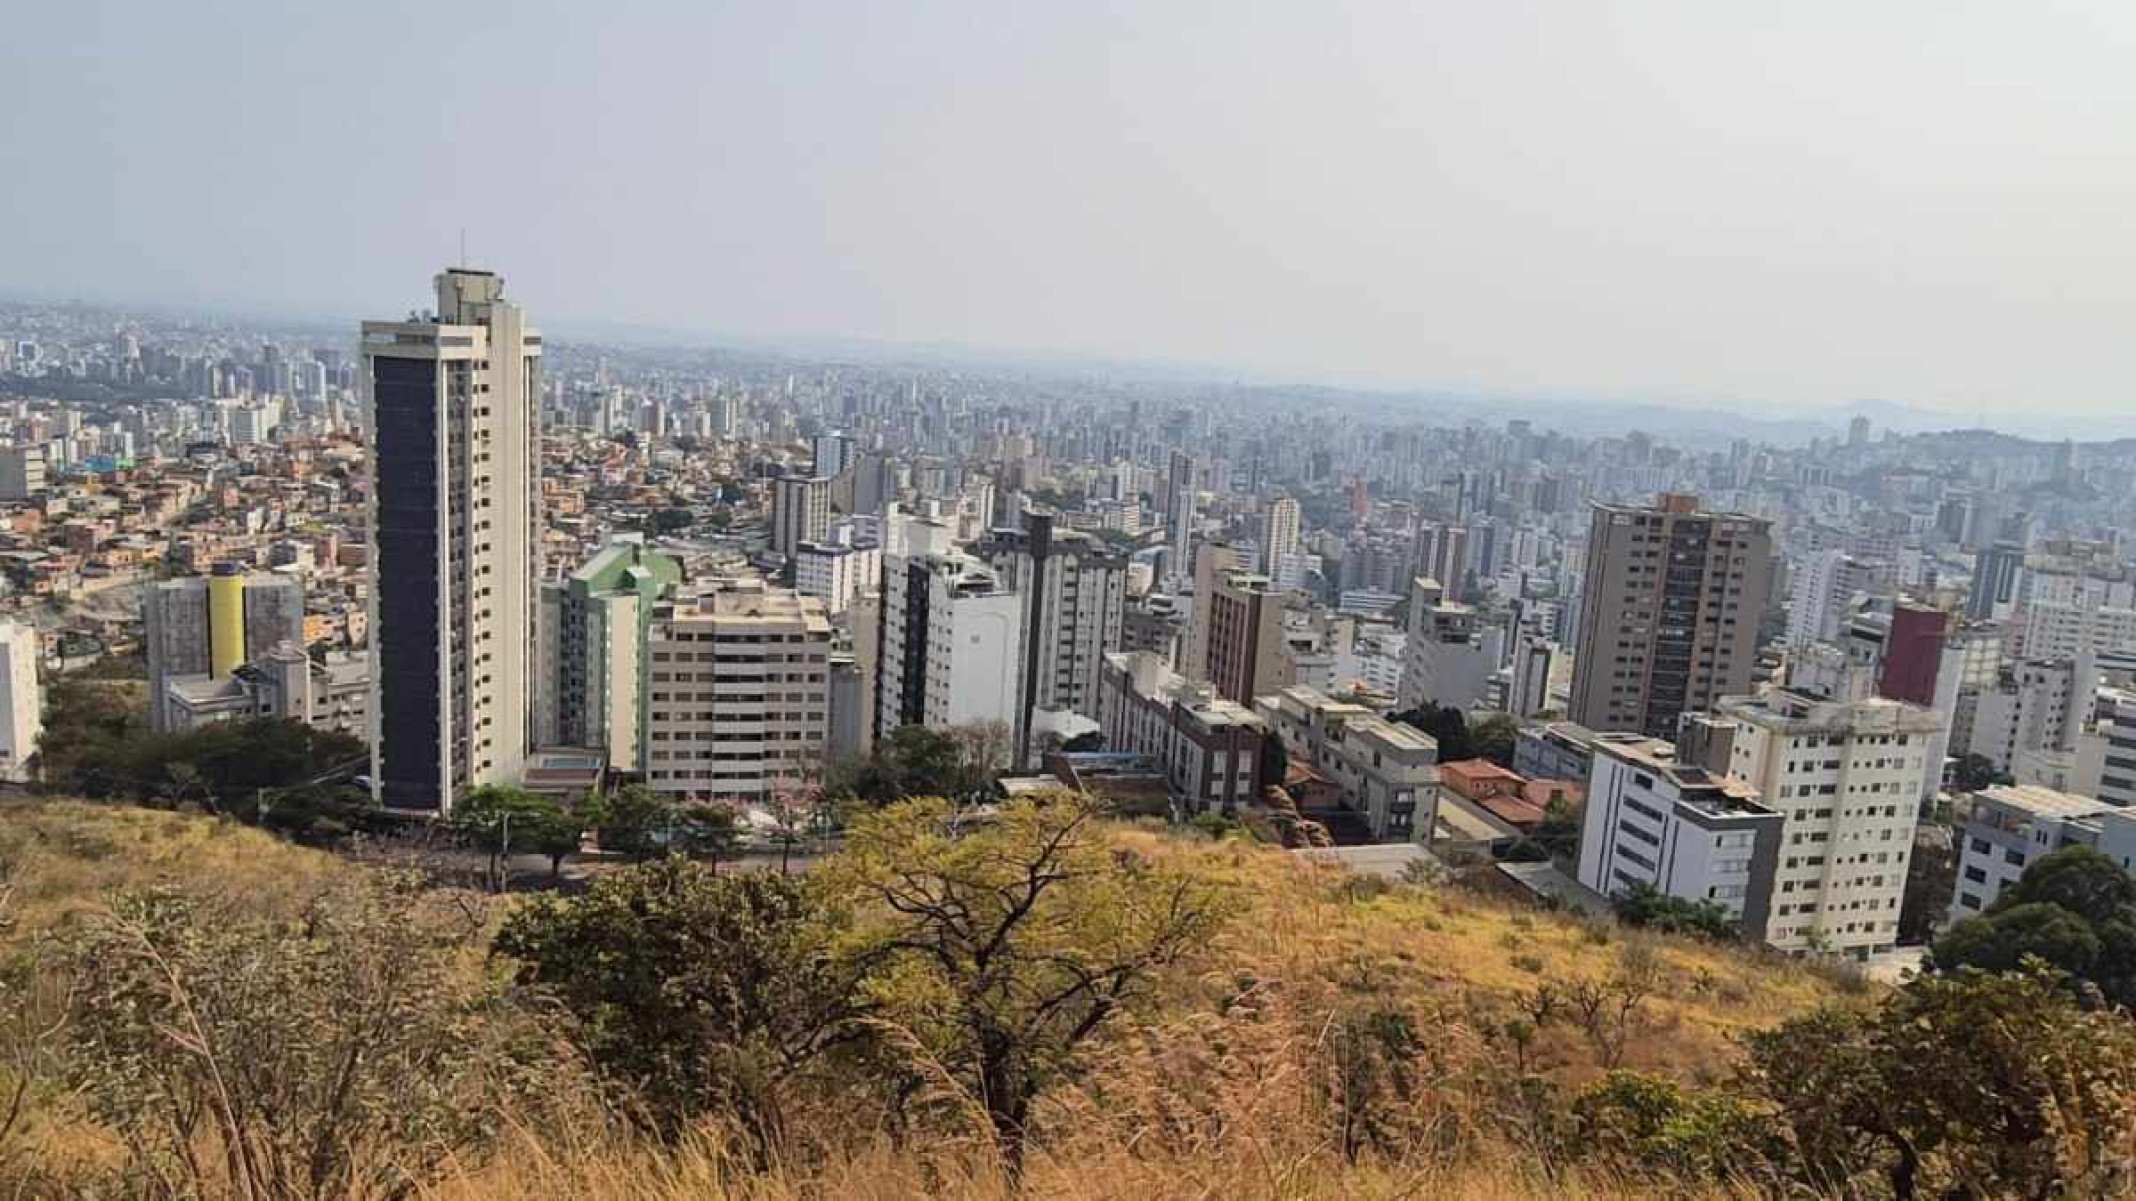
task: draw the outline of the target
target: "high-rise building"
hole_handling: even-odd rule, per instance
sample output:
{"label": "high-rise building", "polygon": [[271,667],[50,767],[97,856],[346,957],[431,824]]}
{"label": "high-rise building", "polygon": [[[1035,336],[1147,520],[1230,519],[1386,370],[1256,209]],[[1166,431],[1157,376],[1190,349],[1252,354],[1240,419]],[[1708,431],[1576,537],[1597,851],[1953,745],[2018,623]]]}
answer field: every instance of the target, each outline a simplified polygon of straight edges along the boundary
{"label": "high-rise building", "polygon": [[182,728],[169,695],[171,683],[181,677],[222,678],[284,642],[304,647],[304,597],[302,583],[293,576],[266,573],[244,574],[236,564],[217,564],[212,576],[159,581],[144,594],[143,606],[151,727],[161,733]]}
{"label": "high-rise building", "polygon": [[42,732],[42,694],[39,673],[41,641],[37,627],[26,622],[0,621],[0,780],[20,783],[29,779],[29,762],[35,754]]}
{"label": "high-rise building", "polygon": [[1557,645],[1540,636],[1531,634],[1521,636],[1513,651],[1509,671],[1505,710],[1518,718],[1536,717],[1549,709],[1551,704],[1549,691],[1557,654]]}
{"label": "high-rise building", "polygon": [[906,520],[902,554],[886,557],[880,614],[875,725],[878,740],[906,724],[937,728],[997,722],[1013,728],[1021,712],[1024,614],[1021,597],[1004,586],[986,562],[957,548],[946,527],[934,521]]}
{"label": "high-rise building", "polygon": [[854,461],[852,441],[845,433],[832,432],[817,435],[812,442],[812,471],[816,477],[831,478],[843,474]]}
{"label": "high-rise building", "polygon": [[834,619],[845,615],[862,591],[879,587],[882,561],[882,549],[872,541],[855,541],[846,543],[802,542],[794,550],[795,588],[800,594],[824,601],[828,612]]}
{"label": "high-rise building", "polygon": [[770,550],[791,558],[802,544],[822,542],[828,533],[830,522],[830,479],[820,476],[782,476],[773,480],[773,501]]}
{"label": "high-rise building", "polygon": [[1187,580],[1193,550],[1192,539],[1195,519],[1194,458],[1175,449],[1169,457],[1165,498],[1167,541],[1166,576],[1177,583]]}
{"label": "high-rise building", "polygon": [[1700,512],[1696,496],[1665,494],[1654,508],[1596,504],[1586,554],[1569,719],[1597,731],[1638,731],[1656,737],[1673,737],[1681,714],[1705,709],[1722,696],[1748,692],[1758,644],[1758,628],[1771,582],[1770,523],[1756,517]]}
{"label": "high-rise building", "polygon": [[1787,640],[1790,647],[1803,647],[1820,641],[1834,641],[1857,596],[1887,594],[1897,584],[1891,564],[1861,558],[1837,549],[1812,555],[1796,572],[1790,600]]}
{"label": "high-rise building", "polygon": [[1098,680],[1104,655],[1119,648],[1125,608],[1126,558],[1085,534],[1058,527],[1050,514],[1027,513],[1021,530],[996,529],[975,550],[990,563],[1002,584],[1024,598],[1024,681],[1018,726],[1025,738],[1019,749],[1019,762],[1029,766],[1032,739],[1042,711],[1096,717]]}
{"label": "high-rise building", "polygon": [[487,271],[453,267],[436,276],[437,311],[401,322],[364,322],[361,347],[375,439],[370,590],[375,649],[372,780],[375,794],[388,809],[443,814],[472,786],[518,782],[524,771],[529,741],[539,544],[540,336],[527,327],[523,310],[503,298],[504,279]]}
{"label": "high-rise building", "polygon": [[643,771],[648,690],[648,645],[655,606],[679,583],[682,573],[678,561],[647,548],[640,536],[618,537],[568,577],[540,585],[533,738],[539,748],[594,748],[604,753],[609,767],[621,771]]}
{"label": "high-rise building", "polygon": [[1263,743],[1272,736],[1265,722],[1250,708],[1219,697],[1205,684],[1194,684],[1175,674],[1159,655],[1146,651],[1108,653],[1103,655],[1098,690],[1098,718],[1111,751],[1149,756],[1194,811],[1234,812],[1239,805],[1259,802],[1264,788],[1278,782],[1262,779]]}
{"label": "high-rise building", "polygon": [[18,501],[34,499],[44,494],[48,486],[45,446],[41,445],[0,446],[0,500]]}
{"label": "high-rise building", "polygon": [[1430,703],[1466,711],[1483,701],[1491,678],[1500,667],[1504,649],[1504,627],[1483,621],[1471,606],[1446,600],[1439,580],[1418,577],[1411,585],[1402,675],[1396,701],[1403,711]]}
{"label": "high-rise building", "polygon": [[822,769],[829,737],[831,626],[821,601],[753,580],[723,581],[711,592],[658,605],[650,634],[647,781],[654,790],[709,800],[762,801],[782,787],[796,787]]}
{"label": "high-rise building", "polygon": [[1967,597],[1966,616],[1974,621],[2008,617],[2016,601],[2018,580],[2024,561],[2025,552],[2021,545],[2008,542],[1997,542],[1977,552],[1972,585]]}
{"label": "high-rise building", "polygon": [[1277,577],[1286,558],[1300,552],[1301,515],[1300,506],[1294,498],[1283,496],[1271,500],[1264,515],[1261,540],[1261,573]]}
{"label": "high-rise building", "polygon": [[1438,581],[1446,597],[1457,601],[1464,598],[1465,581],[1469,567],[1469,531],[1465,526],[1433,523],[1424,523],[1419,527],[1414,546],[1415,575]]}
{"label": "high-rise building", "polygon": [[1935,714],[1918,706],[1881,698],[1850,702],[1825,701],[1773,689],[1758,697],[1730,697],[1714,707],[1714,722],[1732,727],[1709,747],[1706,766],[1747,781],[1784,821],[1766,940],[1782,951],[1831,951],[1863,957],[1893,948],[1925,775],[1942,767],[1927,760],[1942,723]]}
{"label": "high-rise building", "polygon": [[1215,580],[1208,593],[1196,596],[1197,613],[1207,609],[1206,658],[1202,675],[1221,696],[1250,708],[1258,697],[1294,683],[1292,666],[1285,649],[1282,620],[1283,598],[1265,575],[1232,571]]}

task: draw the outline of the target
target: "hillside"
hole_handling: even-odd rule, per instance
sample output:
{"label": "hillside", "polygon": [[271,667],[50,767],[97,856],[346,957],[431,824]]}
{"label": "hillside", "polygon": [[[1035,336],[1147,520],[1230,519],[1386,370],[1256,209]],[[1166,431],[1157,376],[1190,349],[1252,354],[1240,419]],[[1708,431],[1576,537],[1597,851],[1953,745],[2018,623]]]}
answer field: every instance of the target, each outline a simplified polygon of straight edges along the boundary
{"label": "hillside", "polygon": [[[1116,827],[1110,852],[1183,864],[1224,890],[1239,907],[1190,970],[1166,975],[1157,999],[1091,1047],[1087,1073],[1041,1098],[1021,1196],[1230,1195],[1255,1197],[1579,1195],[1609,1173],[1564,1167],[1546,1179],[1539,1160],[1551,1138],[1536,1087],[1569,1096],[1612,1066],[1654,1072],[1693,1085],[1726,1077],[1737,1060],[1736,1035],[1798,1015],[1841,994],[1833,981],[1783,961],[1704,944],[1640,936],[1451,889],[1430,890],[1347,877],[1244,842],[1210,843]],[[1015,1191],[984,1142],[955,1126],[913,1145],[871,1120],[846,1126],[830,1109],[783,1168],[749,1167],[726,1139],[702,1132],[665,1151],[638,1141],[587,1106],[583,1120],[511,1121],[511,1102],[498,1102],[502,1138],[415,1168],[434,1198],[589,1197],[1005,1196]],[[16,962],[38,941],[98,926],[116,895],[158,889],[192,898],[210,915],[287,922],[379,872],[212,818],[66,802],[12,802],[0,808],[0,858],[8,904],[7,954]],[[28,1117],[0,1145],[0,1173],[41,1165],[36,1189],[119,1170],[126,1149],[106,1124],[53,1080],[29,1089]],[[510,901],[440,893],[486,930]],[[451,970],[466,988],[488,988],[500,974],[478,956],[459,955]],[[1583,985],[1612,992],[1596,1025],[1571,1013]],[[10,1027],[10,1072],[22,1071],[24,1027]],[[583,1086],[567,1072],[548,1085],[561,1094]],[[120,1195],[159,1195],[137,1181]]]}

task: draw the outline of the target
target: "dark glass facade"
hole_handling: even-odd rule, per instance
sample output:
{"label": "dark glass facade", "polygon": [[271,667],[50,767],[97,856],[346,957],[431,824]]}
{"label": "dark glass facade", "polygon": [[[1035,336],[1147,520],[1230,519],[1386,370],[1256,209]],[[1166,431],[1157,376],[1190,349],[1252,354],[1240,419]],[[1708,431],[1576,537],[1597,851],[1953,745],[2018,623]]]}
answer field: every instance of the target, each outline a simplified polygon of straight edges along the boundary
{"label": "dark glass facade", "polygon": [[381,357],[373,358],[376,443],[378,617],[373,634],[379,683],[380,787],[383,804],[391,808],[436,811],[442,807],[439,649],[441,645],[438,446],[439,364],[431,359]]}

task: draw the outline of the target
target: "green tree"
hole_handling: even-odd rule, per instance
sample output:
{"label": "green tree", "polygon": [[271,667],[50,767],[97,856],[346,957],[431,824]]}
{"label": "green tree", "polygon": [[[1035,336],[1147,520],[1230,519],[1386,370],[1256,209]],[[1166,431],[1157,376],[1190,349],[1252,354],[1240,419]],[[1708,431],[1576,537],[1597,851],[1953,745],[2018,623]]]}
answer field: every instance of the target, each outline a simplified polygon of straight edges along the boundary
{"label": "green tree", "polygon": [[659,794],[641,784],[626,784],[606,798],[598,834],[600,847],[642,860],[663,843],[670,834],[676,815],[673,806]]}
{"label": "green tree", "polygon": [[812,1068],[827,1051],[865,1036],[858,976],[867,960],[841,961],[830,955],[839,910],[822,902],[822,880],[754,872],[720,875],[710,867],[672,856],[597,878],[580,897],[540,896],[512,915],[498,935],[495,949],[519,961],[518,979],[553,994],[578,1018],[580,1038],[598,1069],[629,1085],[653,1128],[671,1137],[703,1114],[731,1112],[766,1146],[776,1137],[787,1083]]}
{"label": "green tree", "polygon": [[1477,752],[1469,731],[1465,715],[1458,708],[1427,702],[1417,708],[1394,714],[1393,720],[1408,724],[1430,735],[1438,745],[1438,761],[1453,762],[1476,757]]}
{"label": "green tree", "polygon": [[1961,792],[1972,792],[1998,784],[2012,783],[2012,777],[1996,768],[1994,762],[1985,756],[1975,753],[1967,753],[1952,768],[1952,783],[1955,790]]}
{"label": "green tree", "polygon": [[1468,729],[1473,754],[1506,768],[1511,769],[1517,736],[1520,728],[1518,721],[1509,714],[1492,713]]}
{"label": "green tree", "polygon": [[676,811],[676,833],[678,849],[687,854],[706,857],[715,873],[720,862],[737,855],[741,842],[739,820],[733,808],[724,804],[710,803],[683,806]]}
{"label": "green tree", "polygon": [[893,730],[887,738],[879,741],[868,756],[835,766],[826,783],[831,795],[849,797],[876,808],[910,797],[938,795],[963,800],[983,799],[991,785],[992,774],[973,756],[992,752],[980,739],[960,737],[958,732],[937,730],[909,724]]}
{"label": "green tree", "polygon": [[1650,884],[1642,882],[1631,886],[1615,900],[1614,907],[1618,917],[1628,925],[1649,928],[1668,933],[1689,934],[1716,939],[1732,939],[1738,935],[1738,924],[1723,905],[1710,899],[1690,900],[1664,893]]}
{"label": "green tree", "polygon": [[1543,819],[1530,836],[1552,859],[1567,859],[1577,854],[1581,831],[1582,815],[1579,808],[1567,795],[1560,793],[1546,803]]}
{"label": "green tree", "polygon": [[1898,1201],[1923,1195],[2032,1197],[2105,1195],[2125,1181],[2127,1148],[2136,1134],[2136,1028],[2120,1013],[2084,1008],[2060,975],[2037,965],[2012,973],[1963,972],[1919,978],[1896,992],[1872,1013],[1829,1008],[1750,1038],[1749,1086],[1770,1101],[1790,1132],[1803,1182],[1822,1194],[1850,1195],[1858,1178],[1880,1171]]}
{"label": "green tree", "polygon": [[1124,852],[1105,834],[1095,800],[1063,794],[1012,801],[981,819],[940,798],[914,799],[862,817],[849,828],[846,852],[819,870],[855,910],[857,924],[844,938],[850,960],[870,966],[865,991],[887,1021],[916,1038],[928,1060],[951,1073],[980,1102],[1011,1171],[1019,1168],[1032,1102],[1045,1088],[1080,1074],[1086,1044],[1117,1015],[1150,999],[1158,974],[1206,945],[1226,916],[1226,901],[1216,885],[1185,869]]}
{"label": "green tree", "polygon": [[1944,845],[1916,842],[1911,856],[1900,909],[1898,939],[1903,944],[1920,944],[1928,941],[1948,912],[1957,882],[1958,862],[1958,844],[1955,837]]}
{"label": "green tree", "polygon": [[488,853],[488,877],[499,891],[508,886],[509,858],[513,853],[538,853],[550,859],[552,880],[560,878],[562,861],[580,849],[586,829],[599,822],[597,807],[586,803],[572,807],[555,797],[505,785],[487,785],[473,789],[453,808],[452,825],[462,836]]}
{"label": "green tree", "polygon": [[2058,850],[2033,863],[2016,883],[2006,888],[1983,914],[1952,926],[1934,945],[1931,958],[1937,968],[1947,970],[1970,966],[1993,971],[2011,971],[2031,956],[2098,987],[2108,999],[2125,1006],[2136,1006],[2136,882],[2111,859],[2087,847],[2073,846]]}
{"label": "green tree", "polygon": [[1769,1179],[1774,1173],[1773,1164],[1783,1153],[1773,1116],[1752,1099],[1720,1091],[1689,1093],[1667,1078],[1615,1070],[1574,1097],[1570,1112],[1582,1152],[1637,1173],[1652,1173],[1673,1183],[1689,1178],[1722,1179],[1739,1182]]}

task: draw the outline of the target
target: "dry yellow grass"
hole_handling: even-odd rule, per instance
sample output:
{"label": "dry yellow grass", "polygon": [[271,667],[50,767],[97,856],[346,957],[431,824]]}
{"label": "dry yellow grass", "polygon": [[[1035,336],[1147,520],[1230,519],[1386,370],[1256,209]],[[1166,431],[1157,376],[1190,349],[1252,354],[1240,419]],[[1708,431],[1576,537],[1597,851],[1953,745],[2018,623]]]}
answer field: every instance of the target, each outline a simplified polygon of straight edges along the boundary
{"label": "dry yellow grass", "polygon": [[[807,1198],[1090,1201],[1131,1196],[1297,1201],[1343,1198],[1614,1198],[1649,1194],[1635,1184],[1566,1173],[1544,1176],[1499,1067],[1509,1051],[1492,1024],[1520,1012],[1516,999],[1542,985],[1604,979],[1620,969],[1629,944],[1654,964],[1655,989],[1622,1064],[1695,1082],[1723,1077],[1736,1061],[1735,1037],[1837,998],[1840,990],[1820,975],[1771,956],[1675,939],[1647,938],[1452,888],[1380,887],[1260,846],[1179,839],[1145,829],[1122,829],[1121,844],[1145,855],[1184,856],[1234,885],[1242,910],[1203,963],[1165,982],[1161,1005],[1124,1023],[1095,1050],[1089,1079],[1042,1102],[1024,1180],[1011,1182],[977,1131],[936,1130],[897,1146],[882,1135],[881,1116],[825,1104],[810,1108],[809,1144],[772,1169],[739,1164],[708,1139],[662,1150],[604,1131],[516,1131],[498,1152],[471,1163],[413,1165],[429,1201],[502,1201],[506,1198],[593,1198],[602,1201],[796,1201]],[[365,868],[225,821],[70,802],[0,804],[0,882],[12,889],[16,939],[96,908],[111,890],[166,884],[266,913],[294,912],[306,898]],[[1344,1146],[1330,1117],[1332,1082],[1348,1068],[1336,1029],[1348,1014],[1396,1011],[1413,1022],[1424,1049],[1390,1137],[1358,1153]],[[1530,1069],[1570,1089],[1602,1071],[1595,1049],[1570,1023],[1558,1022],[1535,1039]],[[45,1152],[90,1164],[117,1149],[95,1126],[65,1111],[44,1116],[35,1134]]]}

